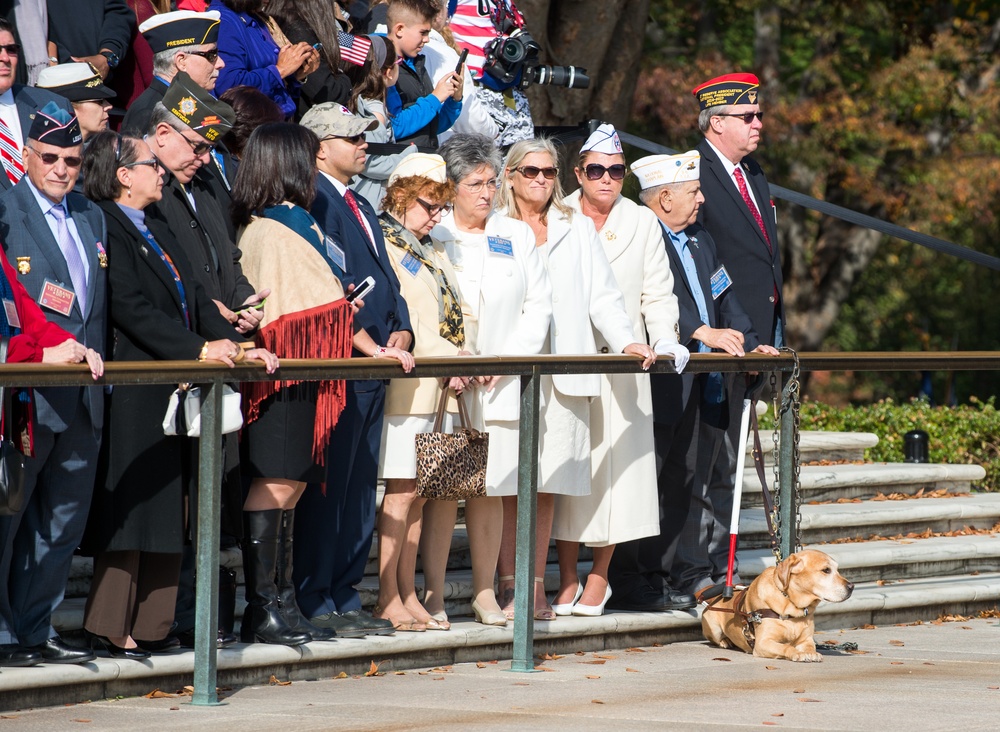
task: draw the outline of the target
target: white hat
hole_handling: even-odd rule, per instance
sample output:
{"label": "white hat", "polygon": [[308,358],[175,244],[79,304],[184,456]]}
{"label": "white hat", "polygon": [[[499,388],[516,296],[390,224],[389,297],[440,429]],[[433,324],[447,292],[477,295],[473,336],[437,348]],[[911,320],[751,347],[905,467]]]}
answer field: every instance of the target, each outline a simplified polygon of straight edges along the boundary
{"label": "white hat", "polygon": [[446,162],[440,155],[416,152],[404,157],[391,174],[388,180],[388,185],[392,185],[397,179],[415,176],[420,176],[439,183],[447,183]]}
{"label": "white hat", "polygon": [[642,158],[633,163],[632,170],[639,182],[640,186],[643,190],[657,186],[698,180],[700,173],[700,153],[694,149],[683,154],[671,155],[653,155]]}
{"label": "white hat", "polygon": [[588,138],[581,149],[581,154],[588,152],[594,152],[612,155],[617,154],[623,154],[622,146],[616,130],[614,126],[606,123],[599,126]]}

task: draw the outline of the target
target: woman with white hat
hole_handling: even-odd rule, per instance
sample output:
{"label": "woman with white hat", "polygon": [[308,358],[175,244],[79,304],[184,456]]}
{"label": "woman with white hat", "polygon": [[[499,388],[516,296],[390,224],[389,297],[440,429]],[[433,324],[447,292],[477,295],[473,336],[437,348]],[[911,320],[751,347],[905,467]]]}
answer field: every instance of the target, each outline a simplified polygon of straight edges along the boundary
{"label": "woman with white hat", "polygon": [[[560,564],[560,588],[552,606],[558,615],[600,615],[610,594],[608,568],[616,544],[659,533],[657,488],[649,375],[643,374],[605,374],[600,376],[600,396],[590,402],[591,452],[591,494],[584,496],[556,495],[553,529]],[[651,211],[620,195],[628,168],[618,135],[613,125],[603,124],[584,142],[575,174],[581,188],[564,199],[575,215],[591,218],[625,302],[635,341],[652,343],[658,353],[671,353],[678,372],[687,364],[688,350],[677,344],[678,305],[659,223]],[[580,542],[593,548],[593,566],[584,584],[576,573]],[[598,350],[608,353],[610,344],[599,334],[595,334]]]}
{"label": "woman with white hat", "polygon": [[[465,341],[461,302],[454,272],[443,246],[430,239],[429,232],[451,208],[455,188],[447,179],[444,159],[437,155],[415,153],[403,159],[389,178],[380,221],[390,262],[398,278],[414,330],[414,357],[453,356],[462,353]],[[434,618],[416,597],[414,579],[423,508],[426,499],[417,496],[415,434],[431,431],[442,388],[441,379],[393,379],[387,389],[380,475],[387,483],[377,521],[379,556],[379,596],[374,615],[391,621],[397,631],[449,630],[448,617]],[[454,377],[445,386],[460,394],[469,380]],[[450,433],[452,416],[449,412],[443,430]],[[450,534],[442,540],[450,543]]]}

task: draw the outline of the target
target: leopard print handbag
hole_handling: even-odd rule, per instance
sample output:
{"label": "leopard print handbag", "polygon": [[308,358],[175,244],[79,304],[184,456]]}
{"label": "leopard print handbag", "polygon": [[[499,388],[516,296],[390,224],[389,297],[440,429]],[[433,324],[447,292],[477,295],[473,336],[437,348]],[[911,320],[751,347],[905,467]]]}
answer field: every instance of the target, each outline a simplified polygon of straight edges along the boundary
{"label": "leopard print handbag", "polygon": [[487,464],[489,434],[473,429],[461,394],[456,396],[461,427],[453,433],[442,433],[442,427],[449,389],[443,388],[432,432],[416,434],[416,469],[417,495],[428,499],[441,500],[456,500],[486,496],[485,480]]}

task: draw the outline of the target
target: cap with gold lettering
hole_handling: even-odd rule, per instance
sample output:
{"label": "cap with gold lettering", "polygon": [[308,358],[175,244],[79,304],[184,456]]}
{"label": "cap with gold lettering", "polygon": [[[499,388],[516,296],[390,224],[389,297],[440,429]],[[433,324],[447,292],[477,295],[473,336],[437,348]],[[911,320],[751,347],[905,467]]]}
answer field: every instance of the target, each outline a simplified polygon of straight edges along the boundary
{"label": "cap with gold lettering", "polygon": [[220,11],[196,12],[185,9],[166,13],[154,15],[139,25],[139,31],[150,46],[154,54],[180,47],[217,43],[220,20]]}
{"label": "cap with gold lettering", "polygon": [[47,89],[73,102],[89,101],[115,98],[116,94],[113,90],[103,84],[102,78],[96,69],[88,63],[66,63],[44,68],[40,73],[36,86]]}
{"label": "cap with gold lettering", "polygon": [[195,83],[186,72],[177,72],[163,97],[163,103],[170,112],[182,122],[210,142],[218,142],[223,134],[233,127],[236,118],[234,111],[230,105],[216,98],[199,85]]}
{"label": "cap with gold lettering", "polygon": [[647,156],[635,161],[632,166],[632,171],[643,190],[657,186],[699,180],[700,172],[700,153],[695,149],[682,154],[672,155],[655,155]]}
{"label": "cap with gold lettering", "polygon": [[717,106],[748,104],[758,104],[759,79],[756,75],[749,73],[735,73],[720,76],[703,83],[694,89],[692,93],[697,99],[702,110]]}

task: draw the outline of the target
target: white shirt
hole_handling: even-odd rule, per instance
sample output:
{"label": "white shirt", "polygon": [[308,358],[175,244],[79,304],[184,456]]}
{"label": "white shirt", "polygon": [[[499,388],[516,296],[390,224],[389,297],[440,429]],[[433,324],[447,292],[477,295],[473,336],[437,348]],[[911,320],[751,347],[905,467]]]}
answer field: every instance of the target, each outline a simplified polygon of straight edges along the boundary
{"label": "white shirt", "polygon": [[[716,153],[726,170],[730,180],[739,193],[739,186],[736,180],[734,173],[738,165],[731,162],[711,141],[706,138],[706,141]],[[760,206],[755,197],[751,186],[750,185],[745,171],[741,171],[751,200],[753,201],[759,213],[761,212]],[[742,198],[742,192],[740,194]]]}
{"label": "white shirt", "polygon": [[[341,196],[344,196],[348,188],[337,179],[325,172],[321,170],[319,172],[332,184]],[[366,217],[362,214],[361,221],[368,235],[373,251],[377,257],[379,256],[375,242],[374,234],[370,225]],[[352,195],[355,195],[352,191]]]}

